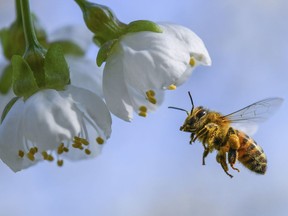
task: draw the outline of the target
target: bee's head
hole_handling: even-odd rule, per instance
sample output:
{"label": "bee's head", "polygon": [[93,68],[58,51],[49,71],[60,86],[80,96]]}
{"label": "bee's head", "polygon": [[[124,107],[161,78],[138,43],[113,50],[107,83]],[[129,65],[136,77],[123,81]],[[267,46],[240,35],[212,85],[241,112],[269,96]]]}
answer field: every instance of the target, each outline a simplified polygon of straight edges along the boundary
{"label": "bee's head", "polygon": [[186,110],[181,108],[175,107],[167,107],[169,108],[185,111],[187,115],[187,117],[185,120],[184,124],[180,128],[181,131],[190,132],[195,132],[196,128],[198,128],[201,123],[201,118],[207,114],[208,112],[208,110],[207,110],[201,106],[197,107],[194,107],[194,103],[190,92],[188,92],[188,96],[189,95],[192,107],[190,113]]}
{"label": "bee's head", "polygon": [[184,124],[180,128],[181,131],[190,132],[195,132],[195,130],[201,126],[204,119],[204,118],[201,117],[205,117],[208,112],[209,111],[201,106],[194,108],[191,112],[187,117],[185,120]]}

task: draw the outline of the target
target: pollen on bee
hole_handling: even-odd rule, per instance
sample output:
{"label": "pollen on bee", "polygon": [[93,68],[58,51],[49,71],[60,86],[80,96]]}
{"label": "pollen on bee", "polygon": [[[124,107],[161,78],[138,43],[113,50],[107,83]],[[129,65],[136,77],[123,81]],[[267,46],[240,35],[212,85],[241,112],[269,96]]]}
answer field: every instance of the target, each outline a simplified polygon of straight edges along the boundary
{"label": "pollen on bee", "polygon": [[176,90],[177,86],[173,84],[170,85],[170,87],[169,85],[167,89],[170,90]]}
{"label": "pollen on bee", "polygon": [[189,62],[190,66],[194,67],[196,64],[196,59],[195,61],[194,57],[191,57]]}
{"label": "pollen on bee", "polygon": [[104,142],[103,138],[99,137],[97,137],[96,140],[97,143],[100,144],[100,145],[104,143]]}

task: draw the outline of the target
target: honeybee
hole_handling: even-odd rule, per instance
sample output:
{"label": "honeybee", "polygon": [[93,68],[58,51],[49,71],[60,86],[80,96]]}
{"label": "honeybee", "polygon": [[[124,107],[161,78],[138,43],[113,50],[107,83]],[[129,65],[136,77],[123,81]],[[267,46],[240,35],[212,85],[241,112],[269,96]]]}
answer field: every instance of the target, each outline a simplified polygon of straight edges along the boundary
{"label": "honeybee", "polygon": [[218,112],[212,111],[201,106],[195,108],[190,91],[188,92],[192,106],[190,113],[184,109],[176,107],[167,107],[170,108],[185,111],[188,115],[180,129],[182,131],[191,133],[190,145],[198,139],[203,144],[204,150],[202,160],[202,164],[205,165],[205,157],[214,150],[217,150],[216,160],[222,167],[225,173],[232,178],[233,176],[228,171],[227,158],[228,156],[228,163],[233,170],[240,171],[240,170],[234,166],[237,160],[250,170],[258,174],[265,174],[267,167],[267,158],[263,150],[251,137],[246,134],[253,129],[254,133],[259,123],[267,119],[282,103],[284,99],[275,97],[266,99],[259,101],[237,111],[227,115],[223,115]]}

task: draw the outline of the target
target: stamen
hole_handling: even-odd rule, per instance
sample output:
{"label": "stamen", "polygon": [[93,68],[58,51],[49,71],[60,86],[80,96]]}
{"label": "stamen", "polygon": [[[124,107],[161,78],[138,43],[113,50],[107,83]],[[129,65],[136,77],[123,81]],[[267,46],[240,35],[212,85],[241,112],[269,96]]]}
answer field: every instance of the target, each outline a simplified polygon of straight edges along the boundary
{"label": "stamen", "polygon": [[42,154],[44,160],[48,160],[48,153],[45,151],[44,151],[40,154]]}
{"label": "stamen", "polygon": [[142,117],[146,117],[147,115],[147,113],[145,112],[139,112],[138,115]]}
{"label": "stamen", "polygon": [[90,153],[92,152],[88,149],[85,149],[85,153],[88,155],[92,154]]}
{"label": "stamen", "polygon": [[152,90],[150,90],[146,92],[147,97],[154,97],[155,96],[155,92]]}
{"label": "stamen", "polygon": [[60,167],[62,167],[64,162],[63,160],[57,160],[57,165]]}
{"label": "stamen", "polygon": [[51,162],[55,159],[54,158],[50,153],[47,157],[47,160]]}
{"label": "stamen", "polygon": [[170,85],[170,87],[169,85],[167,89],[170,90],[176,90],[177,86],[173,84]]}
{"label": "stamen", "polygon": [[150,90],[146,92],[147,99],[150,103],[155,104],[157,103],[157,101],[155,97],[155,92],[152,90]]}
{"label": "stamen", "polygon": [[149,99],[148,97],[148,101],[153,104],[156,104],[157,102],[158,101],[154,98],[150,97]]}
{"label": "stamen", "polygon": [[18,156],[21,158],[23,158],[25,154],[24,151],[20,150],[18,152]]}
{"label": "stamen", "polygon": [[34,154],[33,154],[30,152],[26,154],[27,158],[32,161],[36,160],[35,159]]}
{"label": "stamen", "polygon": [[191,57],[189,63],[191,67],[194,67],[196,64],[196,59],[195,61],[194,57]]}
{"label": "stamen", "polygon": [[97,143],[100,144],[100,145],[104,143],[104,142],[103,138],[99,137],[97,137],[96,140]]}
{"label": "stamen", "polygon": [[147,115],[147,107],[145,106],[141,106],[139,107],[139,111],[138,115],[144,117],[148,116]]}
{"label": "stamen", "polygon": [[145,106],[140,106],[139,109],[139,111],[143,112],[147,112],[147,107]]}

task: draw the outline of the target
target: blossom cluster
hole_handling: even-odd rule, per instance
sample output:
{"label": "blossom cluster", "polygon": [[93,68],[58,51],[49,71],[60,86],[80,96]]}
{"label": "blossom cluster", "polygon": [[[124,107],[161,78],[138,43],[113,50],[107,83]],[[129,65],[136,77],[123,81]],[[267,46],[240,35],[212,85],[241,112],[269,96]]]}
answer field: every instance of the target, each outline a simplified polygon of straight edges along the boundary
{"label": "blossom cluster", "polygon": [[[46,57],[42,68],[35,67],[24,52],[24,60],[15,61],[15,57],[0,62],[0,82],[6,72],[4,68],[12,62],[13,74],[11,87],[7,94],[0,95],[0,112],[2,116],[0,128],[0,159],[16,172],[31,166],[40,161],[56,161],[58,166],[63,166],[64,159],[76,160],[94,157],[99,154],[103,145],[111,134],[112,121],[110,113],[126,121],[132,121],[134,112],[145,118],[149,112],[156,110],[163,100],[165,90],[174,90],[180,85],[187,81],[194,69],[199,65],[211,65],[211,59],[203,42],[192,30],[180,25],[164,23],[140,22],[127,25],[117,21],[120,30],[113,34],[101,29],[93,32],[96,43],[100,48],[97,58],[102,58],[101,63],[105,62],[104,67],[99,67],[84,54],[91,44],[92,33],[80,27],[67,27],[57,31],[45,38],[45,46],[49,47],[56,43],[60,44],[64,49],[65,58],[68,66],[68,76],[61,72],[61,67],[66,68],[66,62],[59,66],[48,57],[49,49],[47,53],[43,52]],[[83,11],[88,4],[89,10],[95,9],[94,5],[82,0],[77,1]],[[111,11],[108,21],[115,22],[115,17]],[[107,34],[107,41],[103,40],[105,34]],[[108,10],[106,6],[100,9]],[[60,81],[64,76],[65,82]]]}

